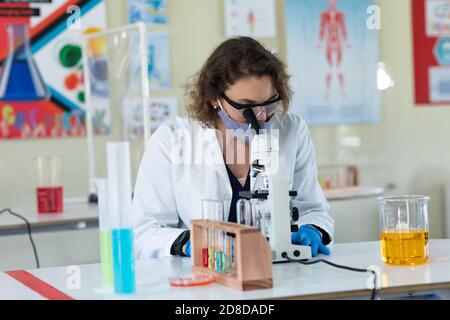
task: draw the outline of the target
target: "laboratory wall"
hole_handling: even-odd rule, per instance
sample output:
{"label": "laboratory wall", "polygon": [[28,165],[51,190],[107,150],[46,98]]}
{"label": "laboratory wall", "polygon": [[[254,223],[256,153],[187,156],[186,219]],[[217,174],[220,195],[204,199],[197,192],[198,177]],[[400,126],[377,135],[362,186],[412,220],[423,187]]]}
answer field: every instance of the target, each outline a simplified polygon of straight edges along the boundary
{"label": "laboratory wall", "polygon": [[[415,107],[413,100],[412,26],[410,0],[381,0],[377,2],[381,9],[380,60],[385,62],[395,82],[395,86],[381,93],[382,114],[380,123],[367,125],[323,126],[311,127],[319,164],[339,162],[352,162],[360,165],[362,185],[386,187],[387,194],[425,194],[430,196],[430,231],[433,238],[444,238],[444,211],[443,186],[450,177],[450,125],[450,105],[435,107]],[[33,166],[33,158],[38,155],[58,154],[63,158],[65,196],[71,198],[85,198],[88,193],[88,168],[86,139],[82,138],[0,141],[0,206],[13,208],[35,203],[35,170]],[[170,52],[172,87],[168,92],[150,94],[154,96],[176,95],[179,100],[179,113],[184,114],[184,93],[188,79],[197,71],[216,45],[225,39],[224,33],[223,0],[169,0],[169,25],[161,30],[168,31],[170,39]],[[42,265],[64,265],[74,263],[98,262],[98,236],[95,230],[87,230],[41,235],[37,235],[36,244],[42,256]],[[335,242],[376,240],[378,236],[378,218],[376,198],[361,199],[330,202],[331,212],[336,222]],[[33,260],[24,236],[0,237],[0,269],[33,266]],[[278,35],[277,39],[260,39],[267,47],[278,51],[282,58],[286,60],[286,50],[283,0],[277,0],[277,15]],[[126,0],[106,0],[109,28],[128,23]]]}

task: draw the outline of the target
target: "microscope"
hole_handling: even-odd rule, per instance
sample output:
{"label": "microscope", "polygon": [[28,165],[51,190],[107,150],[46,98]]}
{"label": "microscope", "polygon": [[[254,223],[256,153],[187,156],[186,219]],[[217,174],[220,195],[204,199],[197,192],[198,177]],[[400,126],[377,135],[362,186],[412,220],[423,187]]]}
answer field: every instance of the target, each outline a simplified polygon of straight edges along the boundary
{"label": "microscope", "polygon": [[272,252],[272,262],[286,262],[282,255],[285,251],[291,257],[299,259],[311,259],[311,250],[310,246],[295,245],[291,243],[291,232],[298,232],[298,227],[295,223],[299,218],[299,213],[296,207],[290,208],[290,202],[289,198],[297,195],[296,191],[289,191],[287,174],[280,165],[279,148],[279,142],[278,135],[272,132],[261,132],[261,131],[252,110],[246,109],[244,113],[251,127],[257,131],[251,143],[250,165],[251,185],[251,191],[240,192],[239,197],[250,201],[253,220],[253,225],[259,227],[264,236],[268,239]]}

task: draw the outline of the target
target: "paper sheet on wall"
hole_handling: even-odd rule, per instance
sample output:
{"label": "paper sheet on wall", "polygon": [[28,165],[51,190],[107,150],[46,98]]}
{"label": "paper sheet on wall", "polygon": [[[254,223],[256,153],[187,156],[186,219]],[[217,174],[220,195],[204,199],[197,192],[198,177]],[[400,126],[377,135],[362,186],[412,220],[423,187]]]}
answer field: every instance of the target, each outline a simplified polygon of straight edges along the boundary
{"label": "paper sheet on wall", "polygon": [[428,37],[446,37],[450,36],[450,0],[426,0],[426,33]]}
{"label": "paper sheet on wall", "polygon": [[[123,116],[124,118],[124,128],[125,132],[124,136],[133,140],[142,137],[144,133],[143,120],[142,100],[138,99],[128,99],[124,104]],[[152,133],[165,121],[177,115],[178,112],[177,101],[176,97],[163,97],[157,98],[155,97],[150,99],[149,113],[150,117],[150,130]]]}
{"label": "paper sheet on wall", "polygon": [[277,32],[276,27],[276,15],[275,0],[225,0],[225,21],[226,35],[227,37],[240,36],[247,36],[265,38],[275,37]]}
{"label": "paper sheet on wall", "polygon": [[148,61],[148,66],[150,86],[150,90],[167,90],[171,88],[170,65],[169,40],[168,34],[164,33],[155,33],[148,36],[148,48],[149,52]]}
{"label": "paper sheet on wall", "polygon": [[142,21],[150,25],[154,25],[158,26],[167,25],[168,21],[168,7],[167,0],[128,0],[128,6],[129,22],[134,23],[140,21]]}

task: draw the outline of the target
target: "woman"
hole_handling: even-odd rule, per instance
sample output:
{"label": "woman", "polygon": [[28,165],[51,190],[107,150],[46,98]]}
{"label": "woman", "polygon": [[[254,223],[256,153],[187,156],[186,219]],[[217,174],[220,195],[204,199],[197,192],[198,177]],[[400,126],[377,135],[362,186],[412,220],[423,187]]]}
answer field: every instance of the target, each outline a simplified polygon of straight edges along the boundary
{"label": "woman", "polygon": [[[291,234],[292,243],[311,246],[313,257],[319,253],[330,254],[326,245],[332,241],[334,222],[328,212],[329,207],[317,180],[317,168],[313,143],[305,122],[298,116],[287,112],[291,98],[285,66],[277,57],[252,38],[241,37],[225,41],[215,49],[195,78],[189,92],[191,100],[187,108],[188,118],[176,118],[160,126],[150,139],[143,157],[137,178],[133,201],[135,252],[136,258],[149,258],[174,255],[190,256],[189,228],[191,219],[202,219],[202,199],[215,199],[224,201],[225,220],[236,222],[236,207],[239,191],[250,190],[249,163],[249,148],[254,132],[249,129],[250,118],[257,121],[262,129],[279,130],[280,164],[288,175],[290,190],[296,190],[298,195],[289,202],[299,209],[298,231]],[[254,117],[249,116],[248,109],[253,112]]]}

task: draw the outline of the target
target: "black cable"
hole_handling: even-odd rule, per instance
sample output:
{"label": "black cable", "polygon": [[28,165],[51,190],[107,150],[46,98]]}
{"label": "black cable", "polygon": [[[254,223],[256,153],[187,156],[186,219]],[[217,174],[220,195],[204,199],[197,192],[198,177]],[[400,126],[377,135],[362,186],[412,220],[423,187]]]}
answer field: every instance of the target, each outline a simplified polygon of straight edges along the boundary
{"label": "black cable", "polygon": [[33,250],[35,258],[37,268],[40,268],[40,264],[36,248],[35,244],[33,240],[31,230],[31,226],[28,220],[22,216],[14,212],[10,209],[6,208],[8,209],[4,209],[0,210],[0,215],[5,212],[7,212],[12,215],[22,220],[26,223],[28,234]]}
{"label": "black cable", "polygon": [[288,256],[286,252],[282,252],[282,257],[291,262],[296,262],[305,265],[310,265],[322,262],[337,268],[353,271],[358,272],[365,272],[363,273],[371,272],[374,276],[374,285],[371,294],[371,300],[374,300],[376,296],[377,290],[376,285],[377,287],[377,276],[375,271],[374,270],[357,268],[341,265],[323,259],[319,259],[312,261],[305,261],[298,259],[293,259]]}

